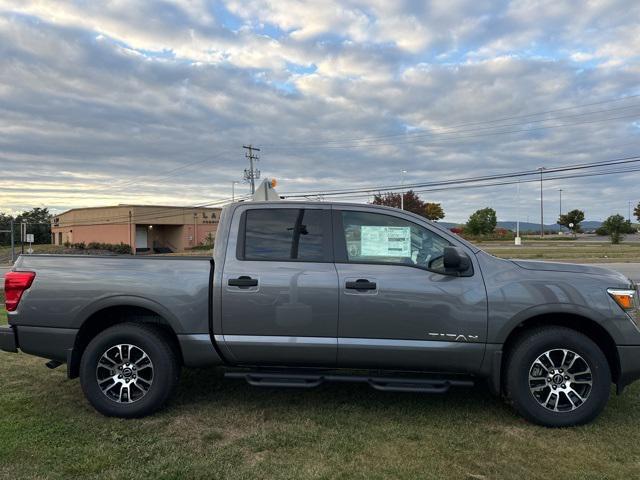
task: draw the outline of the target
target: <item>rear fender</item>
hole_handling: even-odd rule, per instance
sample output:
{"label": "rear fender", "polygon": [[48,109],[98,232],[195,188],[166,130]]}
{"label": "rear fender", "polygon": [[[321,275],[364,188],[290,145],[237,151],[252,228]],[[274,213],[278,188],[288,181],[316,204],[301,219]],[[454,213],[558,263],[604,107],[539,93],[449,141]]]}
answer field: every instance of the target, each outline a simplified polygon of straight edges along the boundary
{"label": "rear fender", "polygon": [[165,307],[159,303],[140,296],[116,295],[102,298],[92,303],[77,314],[73,320],[72,328],[79,328],[92,316],[102,310],[112,307],[140,307],[153,312],[166,321],[174,332],[176,334],[184,333],[182,326],[178,318]]}

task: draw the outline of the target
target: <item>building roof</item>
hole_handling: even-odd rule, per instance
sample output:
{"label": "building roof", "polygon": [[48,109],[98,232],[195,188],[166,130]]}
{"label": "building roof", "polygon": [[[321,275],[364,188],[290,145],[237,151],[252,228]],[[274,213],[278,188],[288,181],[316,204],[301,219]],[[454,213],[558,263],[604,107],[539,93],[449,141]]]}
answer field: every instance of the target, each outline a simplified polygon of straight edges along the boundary
{"label": "building roof", "polygon": [[54,217],[64,215],[71,212],[89,210],[109,209],[118,208],[151,208],[170,209],[193,210],[220,210],[220,207],[210,207],[188,206],[176,206],[145,204],[120,204],[116,205],[103,206],[91,207],[79,207],[73,208],[57,214],[53,214]]}

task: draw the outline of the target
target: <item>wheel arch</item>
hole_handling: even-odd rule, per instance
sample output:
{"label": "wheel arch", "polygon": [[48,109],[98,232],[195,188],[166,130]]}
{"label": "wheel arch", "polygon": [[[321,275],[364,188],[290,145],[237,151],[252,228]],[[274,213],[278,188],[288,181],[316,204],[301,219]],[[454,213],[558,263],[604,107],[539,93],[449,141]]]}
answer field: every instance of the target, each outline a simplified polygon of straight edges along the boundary
{"label": "wheel arch", "polygon": [[509,353],[519,338],[526,334],[533,329],[548,326],[562,326],[579,332],[590,338],[603,352],[608,362],[613,382],[617,383],[620,376],[620,361],[614,339],[604,327],[594,320],[579,314],[563,312],[559,313],[547,313],[535,315],[520,322],[511,330],[503,343],[501,369],[501,389],[505,383],[504,379]]}
{"label": "wheel arch", "polygon": [[170,321],[161,313],[155,309],[137,303],[115,303],[93,311],[84,320],[81,324],[75,339],[73,349],[67,352],[67,373],[69,378],[75,378],[79,375],[80,359],[90,341],[97,335],[108,328],[121,323],[141,323],[152,325],[162,333],[174,350],[180,362],[184,364],[182,353],[176,331]]}

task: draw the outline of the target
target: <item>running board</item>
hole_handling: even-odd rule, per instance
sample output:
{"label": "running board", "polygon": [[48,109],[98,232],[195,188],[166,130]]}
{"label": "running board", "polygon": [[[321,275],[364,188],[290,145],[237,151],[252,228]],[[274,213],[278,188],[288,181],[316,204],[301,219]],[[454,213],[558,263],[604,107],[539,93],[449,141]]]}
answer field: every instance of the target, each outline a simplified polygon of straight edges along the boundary
{"label": "running board", "polygon": [[386,377],[327,374],[329,375],[309,374],[283,373],[257,372],[225,372],[225,378],[244,379],[249,385],[259,387],[310,388],[315,388],[326,382],[337,382],[366,383],[376,390],[390,392],[439,393],[445,393],[452,387],[472,387],[475,383],[470,380],[462,380],[458,379]]}

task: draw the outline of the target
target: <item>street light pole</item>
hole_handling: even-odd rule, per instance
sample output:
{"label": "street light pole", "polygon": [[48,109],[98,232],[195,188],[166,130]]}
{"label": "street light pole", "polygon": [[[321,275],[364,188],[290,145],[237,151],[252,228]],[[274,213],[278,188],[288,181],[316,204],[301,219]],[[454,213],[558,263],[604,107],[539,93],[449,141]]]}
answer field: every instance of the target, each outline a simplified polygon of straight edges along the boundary
{"label": "street light pole", "polygon": [[520,180],[518,180],[517,187],[517,209],[516,230],[516,236],[514,241],[515,245],[521,245],[520,230],[519,220],[520,214]]}
{"label": "street light pole", "polygon": [[562,194],[563,190],[561,189],[559,189],[559,216],[562,216]]}
{"label": "street light pole", "polygon": [[539,167],[540,175],[540,227],[541,229],[540,233],[540,237],[543,238],[544,236],[544,229],[543,206],[543,172],[545,169],[545,167]]}
{"label": "street light pole", "polygon": [[401,210],[404,210],[404,174],[408,173],[407,172],[406,170],[401,170]]}

